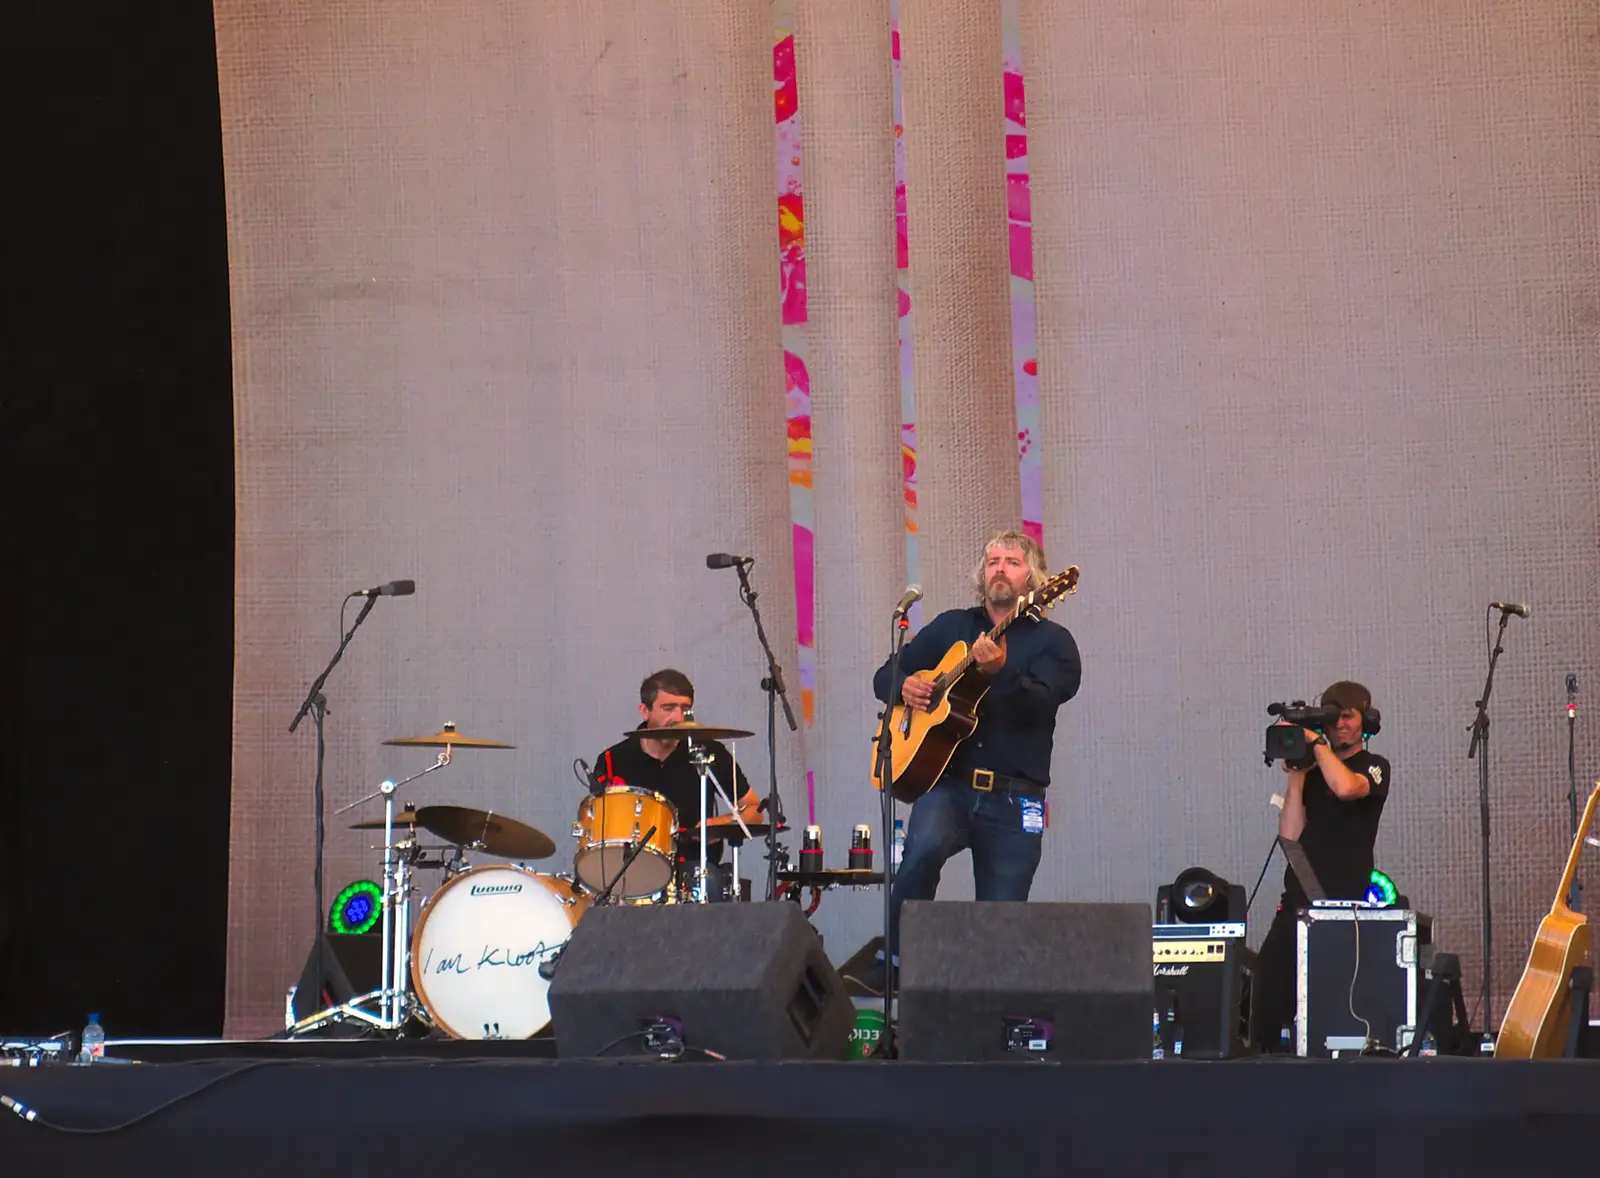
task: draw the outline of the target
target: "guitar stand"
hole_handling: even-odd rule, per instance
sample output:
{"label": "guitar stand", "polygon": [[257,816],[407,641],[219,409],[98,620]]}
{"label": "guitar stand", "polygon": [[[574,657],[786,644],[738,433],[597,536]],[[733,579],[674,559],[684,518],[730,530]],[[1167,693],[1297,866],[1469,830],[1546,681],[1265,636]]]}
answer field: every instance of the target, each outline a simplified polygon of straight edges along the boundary
{"label": "guitar stand", "polygon": [[[1419,1012],[1419,1023],[1412,1040],[1400,1054],[1402,1058],[1416,1058],[1419,1054],[1423,1040],[1431,1027],[1439,1055],[1471,1055],[1476,1053],[1478,1038],[1471,1030],[1462,987],[1462,976],[1459,958],[1456,954],[1436,953],[1430,969],[1431,979],[1423,997]],[[1448,995],[1452,1017],[1446,1028],[1438,1027],[1435,1018],[1441,999]]]}
{"label": "guitar stand", "polygon": [[1589,1027],[1589,1001],[1593,984],[1593,971],[1588,965],[1574,968],[1569,985],[1570,999],[1568,1029],[1563,1054],[1564,1058],[1587,1058],[1586,1041],[1592,1037]]}

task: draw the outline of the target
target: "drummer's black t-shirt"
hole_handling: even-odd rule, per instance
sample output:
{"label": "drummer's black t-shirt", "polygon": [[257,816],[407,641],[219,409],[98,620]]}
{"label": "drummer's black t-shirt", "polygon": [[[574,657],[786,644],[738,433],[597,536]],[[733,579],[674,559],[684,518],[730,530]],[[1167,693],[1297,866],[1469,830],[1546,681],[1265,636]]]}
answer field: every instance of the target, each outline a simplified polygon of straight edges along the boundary
{"label": "drummer's black t-shirt", "polygon": [[[686,742],[678,741],[666,760],[658,760],[643,749],[640,739],[628,738],[601,753],[594,768],[603,787],[628,785],[662,794],[674,806],[679,829],[699,825],[700,787],[698,774],[688,755]],[[734,765],[728,750],[720,742],[708,741],[712,756],[711,770],[726,792],[737,801],[751,788],[742,768],[737,771],[737,790],[734,786]],[[707,818],[715,816],[720,808],[716,787],[707,781]]]}

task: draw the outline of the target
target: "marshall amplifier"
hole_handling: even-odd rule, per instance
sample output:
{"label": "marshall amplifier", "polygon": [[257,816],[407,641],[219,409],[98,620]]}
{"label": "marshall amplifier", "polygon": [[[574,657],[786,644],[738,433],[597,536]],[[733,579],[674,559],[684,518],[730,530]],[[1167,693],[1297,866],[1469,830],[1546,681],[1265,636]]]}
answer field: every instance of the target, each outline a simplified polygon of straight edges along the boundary
{"label": "marshall amplifier", "polygon": [[1153,965],[1157,1016],[1162,1047],[1166,1056],[1210,1060],[1236,1058],[1253,1052],[1250,1036],[1250,1003],[1255,954],[1246,947],[1244,923],[1208,924],[1154,924],[1153,929]]}

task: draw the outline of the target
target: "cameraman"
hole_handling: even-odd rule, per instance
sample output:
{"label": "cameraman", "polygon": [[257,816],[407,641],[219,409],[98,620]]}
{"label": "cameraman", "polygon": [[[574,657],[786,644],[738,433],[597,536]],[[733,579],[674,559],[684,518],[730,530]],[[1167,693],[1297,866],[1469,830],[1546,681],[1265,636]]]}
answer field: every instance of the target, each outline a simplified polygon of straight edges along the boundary
{"label": "cameraman", "polygon": [[[1315,764],[1302,770],[1283,763],[1289,778],[1279,822],[1279,836],[1300,842],[1309,864],[1330,900],[1360,900],[1366,897],[1374,864],[1374,845],[1380,818],[1392,779],[1389,761],[1365,749],[1364,714],[1371,706],[1371,693],[1359,683],[1340,681],[1322,692],[1321,704],[1339,709],[1338,719],[1323,733],[1306,730]],[[1280,1030],[1296,1018],[1296,913],[1309,902],[1294,871],[1286,867],[1283,894],[1273,922],[1259,950],[1253,990],[1255,1041],[1263,1051],[1280,1051]]]}

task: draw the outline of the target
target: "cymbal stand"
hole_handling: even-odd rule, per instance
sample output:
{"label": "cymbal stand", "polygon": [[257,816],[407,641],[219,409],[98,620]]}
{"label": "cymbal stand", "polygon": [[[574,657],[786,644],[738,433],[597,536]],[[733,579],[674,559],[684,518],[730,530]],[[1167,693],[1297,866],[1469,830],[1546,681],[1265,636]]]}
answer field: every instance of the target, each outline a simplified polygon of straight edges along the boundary
{"label": "cymbal stand", "polygon": [[[398,1032],[413,1012],[414,1000],[408,984],[411,878],[411,859],[417,850],[414,839],[407,839],[402,855],[395,839],[394,815],[397,791],[404,785],[450,764],[451,746],[441,748],[435,764],[398,782],[385,780],[377,790],[337,810],[340,815],[381,796],[385,808],[384,835],[383,892],[380,933],[382,956],[380,988],[306,1017],[287,1029],[289,1037],[315,1030],[333,1022],[351,1020],[366,1023],[376,1030]],[[376,1015],[364,1008],[376,1000],[379,1009]]]}
{"label": "cymbal stand", "polygon": [[[695,767],[699,780],[699,862],[696,890],[698,894],[696,902],[709,903],[708,826],[708,782],[715,787],[718,795],[728,807],[746,838],[752,837],[734,802],[730,799],[711,767],[713,756],[711,748],[687,738],[687,756]],[[693,721],[693,710],[686,712],[686,720]],[[737,889],[739,880],[735,874],[733,887]]]}

